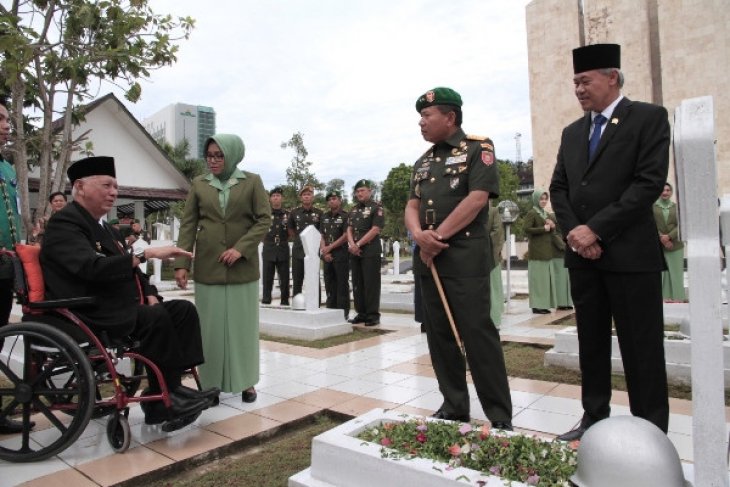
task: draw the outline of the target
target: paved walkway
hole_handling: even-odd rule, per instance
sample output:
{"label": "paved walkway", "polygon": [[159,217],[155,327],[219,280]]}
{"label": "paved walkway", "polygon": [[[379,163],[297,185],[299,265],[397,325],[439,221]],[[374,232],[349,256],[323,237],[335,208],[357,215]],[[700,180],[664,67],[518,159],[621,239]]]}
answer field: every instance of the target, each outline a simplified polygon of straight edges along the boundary
{"label": "paved walkway", "polygon": [[[108,445],[105,434],[106,419],[92,420],[81,438],[65,451],[50,459],[30,464],[11,464],[0,461],[0,486],[18,485],[52,487],[112,485],[199,456],[218,449],[235,448],[238,444],[271,434],[279,428],[322,410],[327,410],[357,416],[377,406],[415,414],[429,415],[440,406],[442,401],[430,362],[426,341],[410,314],[385,313],[380,326],[393,332],[357,342],[321,350],[261,341],[261,380],[257,387],[259,400],[251,404],[242,403],[239,395],[223,395],[220,406],[208,410],[192,425],[171,434],[162,433],[157,426],[145,426],[139,406],[132,407],[129,417],[133,439],[132,447],[124,454],[114,454]],[[511,377],[510,385],[514,407],[514,424],[517,429],[546,436],[553,436],[571,429],[581,418],[580,387]],[[504,319],[501,331],[504,340],[549,344],[560,327],[549,323],[570,314],[564,311],[548,315],[532,316],[525,300],[514,300]],[[669,436],[684,461],[692,461],[692,422],[690,401],[672,399],[670,403],[671,411]],[[627,394],[614,391],[612,402],[613,415],[629,414]],[[471,385],[472,418],[486,420]],[[41,421],[32,436],[35,441],[43,442],[43,425]],[[13,440],[0,436],[0,443]]]}

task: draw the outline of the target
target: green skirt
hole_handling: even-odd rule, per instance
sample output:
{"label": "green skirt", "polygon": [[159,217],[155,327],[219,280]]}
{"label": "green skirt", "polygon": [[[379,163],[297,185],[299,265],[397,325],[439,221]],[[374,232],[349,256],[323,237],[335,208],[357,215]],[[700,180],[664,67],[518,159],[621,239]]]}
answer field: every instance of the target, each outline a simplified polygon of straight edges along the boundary
{"label": "green skirt", "polygon": [[664,300],[684,301],[686,298],[684,284],[684,248],[670,251],[665,250],[664,254],[668,269],[662,273],[662,295]]}
{"label": "green skirt", "polygon": [[218,387],[225,392],[239,392],[255,385],[259,380],[259,325],[258,280],[249,283],[228,285],[209,285],[195,282],[195,299],[200,318],[205,363],[198,368],[203,387]]}
{"label": "green skirt", "polygon": [[556,300],[557,306],[561,307],[568,306],[573,306],[573,303],[570,288],[569,274],[567,269],[564,264],[564,259],[561,257],[551,259],[551,267],[555,289]]}
{"label": "green skirt", "polygon": [[528,260],[528,282],[529,302],[530,308],[548,309],[557,307],[557,300],[551,261],[547,260],[543,261],[539,260]]}
{"label": "green skirt", "polygon": [[497,264],[490,273],[490,316],[497,329],[501,324],[501,319],[504,308],[504,291],[502,281],[502,271],[501,264]]}

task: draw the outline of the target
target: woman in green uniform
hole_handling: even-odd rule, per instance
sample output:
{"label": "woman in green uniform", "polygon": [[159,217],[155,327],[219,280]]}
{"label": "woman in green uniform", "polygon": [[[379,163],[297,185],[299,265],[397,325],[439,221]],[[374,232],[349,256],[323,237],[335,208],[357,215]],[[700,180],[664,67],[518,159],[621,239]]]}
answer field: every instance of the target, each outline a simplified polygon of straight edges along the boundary
{"label": "woman in green uniform", "polygon": [[532,198],[533,208],[525,215],[523,225],[528,237],[528,270],[529,302],[533,312],[537,314],[546,314],[550,312],[549,308],[556,308],[558,304],[557,299],[556,284],[552,261],[555,253],[553,241],[559,238],[555,217],[545,210],[549,198],[547,192],[537,188],[533,193]]}
{"label": "woman in green uniform", "polygon": [[679,230],[678,223],[677,206],[675,202],[671,201],[673,190],[670,184],[666,183],[660,197],[655,203],[653,209],[655,219],[668,269],[662,272],[662,293],[664,301],[673,302],[682,302],[686,300],[684,285],[684,244],[679,238],[678,232]]}

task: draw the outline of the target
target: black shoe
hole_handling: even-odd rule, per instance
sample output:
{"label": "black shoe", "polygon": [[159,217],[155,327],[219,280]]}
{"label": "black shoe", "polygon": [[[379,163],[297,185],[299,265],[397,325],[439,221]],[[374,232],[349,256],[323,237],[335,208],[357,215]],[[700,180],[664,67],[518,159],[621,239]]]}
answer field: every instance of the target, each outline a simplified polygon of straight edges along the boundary
{"label": "black shoe", "polygon": [[580,440],[585,432],[587,431],[587,427],[581,425],[576,428],[572,430],[560,435],[555,438],[560,441],[570,442]]}
{"label": "black shoe", "polygon": [[170,432],[175,431],[184,427],[194,422],[202,413],[202,411],[198,411],[189,415],[176,418],[166,422],[162,425],[161,430],[164,432]]}
{"label": "black shoe", "polygon": [[494,429],[502,430],[507,431],[514,431],[513,426],[511,422],[507,421],[493,421],[495,422],[491,422],[491,427]]}
{"label": "black shoe", "polygon": [[[24,429],[23,422],[15,420],[8,418],[2,418],[0,421],[0,434],[13,434],[22,433]],[[29,421],[29,428],[31,429],[35,427],[35,421]]]}
{"label": "black shoe", "polygon": [[205,398],[209,403],[209,407],[217,406],[219,403],[220,388],[214,387],[203,390],[199,390],[180,385],[172,391],[177,395],[189,399]]}
{"label": "black shoe", "polygon": [[532,312],[535,314],[549,314],[550,312],[551,311],[547,309],[533,308],[532,307]]}
{"label": "black shoe", "polygon": [[242,391],[242,401],[248,403],[252,403],[256,401],[257,397],[257,393],[254,388],[253,390],[246,390]]}
{"label": "black shoe", "polygon": [[573,308],[573,306],[558,306],[557,309],[560,310],[572,310]]}
{"label": "black shoe", "polygon": [[448,413],[439,408],[432,416],[433,418],[453,421],[468,422],[471,420],[469,414],[456,414]]}
{"label": "black shoe", "polygon": [[377,320],[373,320],[375,321],[367,321],[363,323],[365,327],[366,326],[375,326],[380,324],[381,323]]}
{"label": "black shoe", "polygon": [[357,315],[353,318],[348,320],[349,323],[354,324],[365,323],[366,321],[365,319],[358,315]]}
{"label": "black shoe", "polygon": [[167,409],[162,401],[156,401],[142,402],[141,405],[145,415],[145,423],[149,425],[158,424],[193,415],[201,412],[209,406],[209,400],[205,398],[187,398],[172,392],[169,395],[171,402],[171,406]]}
{"label": "black shoe", "polygon": [[271,304],[271,300],[270,299],[268,300],[263,300],[262,299],[261,304],[265,305],[269,305]]}
{"label": "black shoe", "polygon": [[280,300],[280,305],[283,306],[288,306],[290,305],[288,300],[282,300],[281,302]]}

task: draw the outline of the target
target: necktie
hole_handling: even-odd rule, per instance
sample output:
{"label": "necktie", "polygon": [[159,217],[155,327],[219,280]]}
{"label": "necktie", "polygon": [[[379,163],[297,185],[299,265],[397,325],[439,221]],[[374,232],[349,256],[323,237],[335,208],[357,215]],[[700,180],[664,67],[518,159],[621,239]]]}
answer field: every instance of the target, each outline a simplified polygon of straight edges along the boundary
{"label": "necktie", "polygon": [[601,114],[597,114],[593,121],[594,126],[593,131],[589,140],[589,160],[592,159],[595,152],[599,144],[601,136],[601,131],[602,125],[608,120]]}

